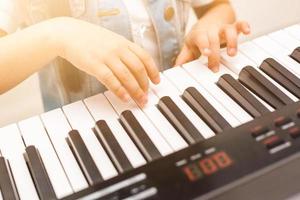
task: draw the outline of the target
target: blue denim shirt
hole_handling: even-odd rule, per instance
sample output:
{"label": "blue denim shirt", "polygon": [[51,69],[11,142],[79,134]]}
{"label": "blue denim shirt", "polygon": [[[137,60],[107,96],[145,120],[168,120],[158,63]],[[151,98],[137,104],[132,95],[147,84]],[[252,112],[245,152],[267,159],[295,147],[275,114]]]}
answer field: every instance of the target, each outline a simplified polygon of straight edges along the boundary
{"label": "blue denim shirt", "polygon": [[[42,69],[39,74],[40,85],[45,111],[50,110],[104,91],[105,87],[98,81],[94,77],[90,76],[83,72],[78,70],[70,64],[62,59],[58,59],[48,66]],[[172,66],[181,46],[190,7],[190,1],[186,0],[143,0],[146,6],[156,32],[158,43],[160,59],[160,70],[166,69]],[[121,0],[71,0],[72,4],[70,6],[74,17],[94,23],[111,30],[126,37],[127,39],[132,40],[131,27],[129,16],[125,6]],[[29,10],[32,24],[50,17],[49,13],[41,11],[42,0],[32,0],[31,8],[40,8]],[[118,14],[103,16],[98,16],[95,12],[98,10],[111,10],[117,8]],[[176,14],[170,19],[166,20],[164,14],[167,7],[173,7]],[[93,7],[97,4],[97,10]]]}

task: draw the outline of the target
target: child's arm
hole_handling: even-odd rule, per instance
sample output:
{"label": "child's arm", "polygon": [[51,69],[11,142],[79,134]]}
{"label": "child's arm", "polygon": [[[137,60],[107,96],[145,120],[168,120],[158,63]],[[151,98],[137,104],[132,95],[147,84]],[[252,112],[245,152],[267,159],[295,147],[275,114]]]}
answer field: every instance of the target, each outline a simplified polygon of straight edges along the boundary
{"label": "child's arm", "polygon": [[0,38],[0,92],[2,93],[13,87],[48,63],[56,57],[61,56],[73,64],[78,68],[94,76],[109,89],[114,92],[117,96],[126,101],[131,96],[141,105],[145,104],[147,100],[148,77],[155,83],[159,83],[159,73],[151,56],[138,46],[124,38],[112,32],[98,26],[79,20],[64,17],[52,19],[32,26],[28,28],[10,35]]}
{"label": "child's arm", "polygon": [[250,28],[247,22],[240,21],[235,23],[235,14],[233,9],[228,0],[215,0],[213,4],[207,6],[195,8],[196,13],[199,19],[187,36],[182,50],[177,59],[176,64],[179,65],[187,62],[197,58],[201,55],[208,56],[208,65],[213,71],[217,71],[219,66],[220,60],[220,45],[226,43],[227,45],[227,51],[228,55],[233,56],[237,53],[237,47],[238,35],[239,33],[248,34],[250,33]]}

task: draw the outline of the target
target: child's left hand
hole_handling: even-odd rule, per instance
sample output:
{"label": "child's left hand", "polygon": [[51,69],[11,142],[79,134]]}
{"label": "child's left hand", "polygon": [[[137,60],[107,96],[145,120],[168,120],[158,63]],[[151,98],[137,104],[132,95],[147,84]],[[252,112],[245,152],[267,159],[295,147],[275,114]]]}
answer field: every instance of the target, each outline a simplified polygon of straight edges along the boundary
{"label": "child's left hand", "polygon": [[226,43],[227,47],[227,52],[229,56],[234,56],[237,52],[237,46],[238,36],[241,32],[246,35],[250,33],[250,28],[247,22],[239,21],[233,24],[213,25],[205,26],[200,21],[194,25],[191,31],[187,35],[182,49],[176,60],[176,65],[180,65],[198,58],[201,54],[208,57],[208,64],[209,68],[216,72],[219,68],[220,60],[220,45]]}

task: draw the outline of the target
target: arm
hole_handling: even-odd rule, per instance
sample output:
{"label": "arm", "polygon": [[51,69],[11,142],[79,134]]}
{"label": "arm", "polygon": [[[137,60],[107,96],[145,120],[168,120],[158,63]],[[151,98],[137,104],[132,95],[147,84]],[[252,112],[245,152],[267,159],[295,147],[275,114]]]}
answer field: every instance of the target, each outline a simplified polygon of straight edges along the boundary
{"label": "arm", "polygon": [[148,79],[155,83],[159,83],[159,71],[150,55],[141,48],[123,37],[101,27],[76,19],[65,17],[61,17],[45,21],[13,34],[0,38],[0,92],[2,93],[13,87],[58,56],[63,57],[79,69],[95,77],[120,98],[127,102],[130,96],[137,101],[140,105],[144,105],[147,101],[147,91],[149,86]]}
{"label": "arm", "polygon": [[[45,26],[47,24],[40,24],[31,27],[22,31],[0,38],[0,92],[2,93],[10,89],[22,81],[45,65],[58,55],[56,50],[54,43],[50,41],[50,37],[48,37],[49,31]],[[0,35],[4,36],[6,32],[1,31]]]}
{"label": "arm", "polygon": [[240,22],[235,22],[235,14],[233,9],[228,0],[215,0],[214,3],[207,6],[195,8],[198,19],[197,23],[193,26],[191,30],[188,34],[185,40],[185,43],[180,54],[177,59],[176,64],[179,65],[197,58],[201,55],[208,56],[208,67],[214,71],[217,71],[219,66],[220,60],[220,48],[221,44],[227,44],[227,51],[228,55],[233,56],[237,53],[237,42],[239,33],[248,34],[250,33],[250,28],[248,23],[242,21]]}

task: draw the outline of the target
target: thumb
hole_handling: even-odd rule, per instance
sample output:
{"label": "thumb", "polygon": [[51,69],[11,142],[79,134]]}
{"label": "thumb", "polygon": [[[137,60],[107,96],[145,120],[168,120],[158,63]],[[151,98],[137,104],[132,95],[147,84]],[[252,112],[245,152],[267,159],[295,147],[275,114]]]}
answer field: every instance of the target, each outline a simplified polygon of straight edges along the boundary
{"label": "thumb", "polygon": [[184,64],[185,63],[193,60],[194,58],[194,56],[192,52],[187,46],[188,45],[184,45],[176,60],[175,65],[175,66]]}

